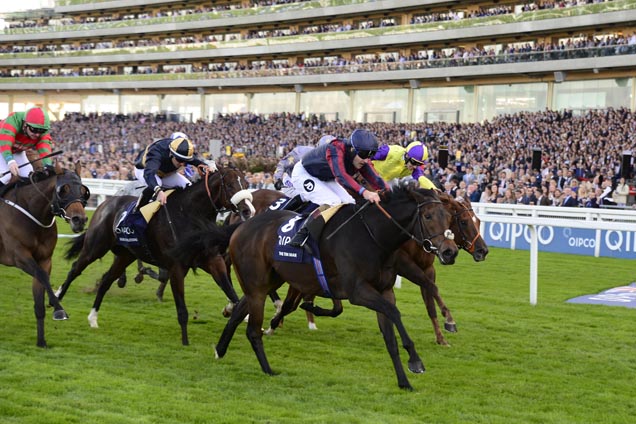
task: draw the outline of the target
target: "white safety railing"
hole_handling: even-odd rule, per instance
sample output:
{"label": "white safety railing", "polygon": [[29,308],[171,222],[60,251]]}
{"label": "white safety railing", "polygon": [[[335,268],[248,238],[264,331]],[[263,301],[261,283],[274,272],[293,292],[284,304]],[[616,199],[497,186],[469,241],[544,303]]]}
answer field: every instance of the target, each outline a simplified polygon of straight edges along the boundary
{"label": "white safety railing", "polygon": [[[473,203],[475,212],[482,222],[481,233],[485,233],[485,223],[491,223],[514,224],[526,226],[530,233],[530,303],[534,305],[537,303],[537,293],[538,245],[537,229],[542,226],[587,229],[596,231],[595,256],[599,256],[601,230],[628,231],[636,232],[636,213],[632,210],[623,210],[596,208],[577,208],[538,206]],[[107,196],[111,196],[130,182],[125,181],[98,179],[83,179],[84,183],[97,198],[98,204],[104,201]],[[510,248],[515,249],[514,240]]]}

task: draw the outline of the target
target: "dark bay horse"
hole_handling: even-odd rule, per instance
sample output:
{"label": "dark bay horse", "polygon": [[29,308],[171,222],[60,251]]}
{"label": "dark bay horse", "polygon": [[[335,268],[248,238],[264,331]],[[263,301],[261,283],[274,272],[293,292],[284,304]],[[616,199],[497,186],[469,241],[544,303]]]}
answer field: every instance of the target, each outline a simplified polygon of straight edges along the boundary
{"label": "dark bay horse", "polygon": [[[423,249],[414,240],[409,240],[396,252],[396,270],[399,275],[408,274],[412,277],[411,281],[420,287],[422,297],[432,324],[436,338],[436,342],[441,345],[448,345],[439,325],[435,303],[439,306],[441,312],[445,319],[445,330],[452,332],[456,332],[456,324],[449,309],[439,294],[434,265],[436,255]],[[483,261],[488,253],[488,248],[480,233],[480,221],[473,211],[470,201],[464,198],[456,199],[446,193],[437,193],[440,199],[452,217],[450,228],[455,236],[455,241],[458,246],[471,254],[476,262]],[[337,316],[341,311],[342,306],[340,302],[335,302],[334,310],[326,310],[307,304],[313,300],[303,295],[290,287],[284,303],[279,309],[277,314],[272,320],[266,334],[271,334],[280,324],[285,315],[294,311],[304,299],[303,307],[306,311],[309,323],[313,322],[313,314],[309,311],[318,308],[323,316]],[[276,199],[271,193],[266,199],[271,203]]]}
{"label": "dark bay horse", "polygon": [[449,236],[450,216],[434,191],[401,187],[383,195],[382,208],[372,204],[343,206],[327,223],[319,242],[323,268],[327,283],[326,287],[320,284],[311,264],[281,262],[274,259],[274,250],[278,241],[277,230],[282,225],[300,218],[296,213],[285,211],[270,211],[257,215],[240,226],[232,236],[229,250],[244,296],[236,306],[215,348],[216,357],[223,357],[238,326],[249,313],[247,336],[263,371],[268,374],[273,374],[265,354],[262,338],[262,327],[265,301],[268,294],[286,282],[306,295],[349,299],[350,303],[376,311],[379,325],[396,373],[399,387],[412,389],[400,360],[394,326],[398,329],[402,344],[409,354],[409,369],[414,372],[424,372],[424,366],[401,320],[399,311],[395,305],[393,283],[381,278],[385,265],[392,262],[395,250],[412,237],[421,245],[435,251],[443,263],[452,263],[458,252],[457,247]]}
{"label": "dark bay horse", "polygon": [[33,277],[32,288],[37,328],[37,347],[47,347],[44,331],[45,301],[45,291],[54,310],[53,320],[66,320],[68,316],[53,291],[50,282],[50,274],[52,266],[52,257],[58,238],[56,216],[64,218],[70,225],[73,232],[77,233],[83,231],[87,218],[84,208],[90,195],[89,190],[82,183],[80,176],[80,166],[78,162],[74,171],[67,170],[56,164],[55,172],[38,171],[31,174],[31,183],[19,183],[6,191],[0,201],[0,264],[19,268]]}
{"label": "dark bay horse", "polygon": [[[190,229],[207,222],[215,222],[218,213],[229,209],[248,218],[252,214],[251,195],[245,188],[245,177],[241,171],[232,167],[219,167],[218,172],[208,174],[201,180],[184,189],[178,189],[170,196],[165,206],[161,207],[149,223],[146,231],[147,247],[125,247],[117,244],[113,228],[127,205],[136,200],[135,196],[119,196],[109,198],[97,208],[87,231],[73,241],[66,255],[67,259],[78,257],[72,266],[65,281],[59,291],[59,299],[63,298],[71,283],[88,265],[101,258],[110,250],[115,256],[112,265],[102,277],[93,306],[88,318],[91,327],[98,327],[97,318],[99,309],[104,296],[114,281],[122,275],[127,267],[137,259],[167,269],[181,329],[182,343],[188,345],[187,327],[188,313],[184,298],[184,278],[189,268],[181,265],[167,252],[179,242],[179,236]],[[220,287],[231,301],[238,302],[238,297],[225,273],[225,265],[221,255],[217,254],[206,257],[205,263],[198,263],[197,266],[211,273]],[[217,275],[217,270],[224,271]]]}

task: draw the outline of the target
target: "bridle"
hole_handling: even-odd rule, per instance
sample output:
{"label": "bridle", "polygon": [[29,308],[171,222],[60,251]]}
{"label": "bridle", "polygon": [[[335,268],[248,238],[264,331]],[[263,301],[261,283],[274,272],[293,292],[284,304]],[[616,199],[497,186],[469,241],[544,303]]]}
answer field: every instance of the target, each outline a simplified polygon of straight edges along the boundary
{"label": "bridle", "polygon": [[[432,235],[426,228],[426,221],[422,219],[421,209],[426,205],[435,204],[441,204],[441,201],[437,199],[430,199],[417,203],[417,213],[414,213],[412,218],[406,228],[397,221],[378,203],[375,204],[384,215],[399,229],[401,233],[406,234],[409,238],[413,240],[428,253],[435,253],[439,250],[432,241],[436,238],[441,237],[445,239],[454,240],[454,234],[450,229],[446,229],[443,233]],[[384,250],[384,248],[374,235],[371,229],[361,215],[362,221],[367,231],[376,244]],[[416,236],[415,230],[419,228],[420,237]]]}
{"label": "bridle", "polygon": [[[221,200],[221,196],[224,195],[226,200],[231,197],[228,193],[228,184],[225,179],[227,175],[223,172],[223,168],[220,167],[211,177],[209,176],[210,172],[209,168],[207,168],[204,175],[206,192],[215,213],[233,212],[239,214],[238,206],[230,201],[231,206],[229,208],[223,207],[219,208],[216,203]],[[210,178],[214,177],[215,174],[218,174],[220,178],[220,187],[214,197],[212,195],[209,183]],[[244,189],[242,185],[240,177],[237,176],[237,181],[242,191]],[[227,201],[222,203],[228,203]]]}
{"label": "bridle", "polygon": [[[462,208],[462,210],[454,213],[451,215],[457,224],[461,239],[461,244],[458,244],[459,247],[472,254],[475,249],[475,243],[478,238],[481,237],[479,226],[476,223],[476,216],[472,208],[468,208],[461,200],[456,200]],[[461,223],[460,218],[465,213],[469,213],[470,220],[473,224],[476,230],[476,236],[470,240],[463,229]]]}
{"label": "bridle", "polygon": [[[90,190],[85,185],[81,184],[81,178],[76,174],[72,172],[65,173],[57,177],[56,183],[55,194],[51,206],[51,211],[53,215],[63,218],[66,222],[70,222],[71,218],[67,215],[66,210],[72,203],[80,203],[85,208],[88,200],[90,197]],[[69,192],[63,195],[61,194],[62,190],[66,184],[69,188]],[[84,193],[82,195],[82,188],[84,189]]]}

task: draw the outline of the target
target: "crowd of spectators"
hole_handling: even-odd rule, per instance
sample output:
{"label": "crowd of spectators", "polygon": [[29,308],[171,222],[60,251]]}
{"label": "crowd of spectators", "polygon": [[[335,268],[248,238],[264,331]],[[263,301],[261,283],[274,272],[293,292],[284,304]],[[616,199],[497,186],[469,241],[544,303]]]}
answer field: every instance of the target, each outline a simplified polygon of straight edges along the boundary
{"label": "crowd of spectators", "polygon": [[[363,127],[374,132],[381,143],[405,145],[414,139],[422,140],[428,147],[432,157],[425,172],[440,188],[454,195],[467,195],[472,201],[594,207],[627,203],[624,192],[625,181],[620,180],[623,150],[636,151],[636,114],[626,109],[588,110],[584,115],[576,116],[569,111],[528,112],[502,116],[482,123],[360,123],[349,121],[325,121],[314,115],[282,113],[265,116],[250,113],[219,115],[211,122],[199,121],[193,123],[173,122],[163,115],[69,114],[62,120],[53,123],[52,132],[57,148],[63,149],[69,166],[77,159],[84,164],[83,177],[132,180],[134,161],[139,151],[152,141],[179,130],[188,134],[204,157],[210,140],[222,140],[221,156],[214,158],[222,163],[233,161],[248,172],[250,188],[272,187],[271,175],[279,158],[298,145],[313,145],[325,134],[347,137],[354,129]],[[436,159],[443,146],[449,146],[451,161],[442,169]],[[541,150],[541,162],[538,170],[532,170],[532,155],[536,150]],[[632,164],[626,171],[630,181],[634,172]]]}

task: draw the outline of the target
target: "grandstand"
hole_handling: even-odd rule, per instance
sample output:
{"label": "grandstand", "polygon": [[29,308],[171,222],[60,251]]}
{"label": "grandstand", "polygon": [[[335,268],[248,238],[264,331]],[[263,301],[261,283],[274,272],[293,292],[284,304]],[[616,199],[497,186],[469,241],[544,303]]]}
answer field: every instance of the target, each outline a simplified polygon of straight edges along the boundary
{"label": "grandstand", "polygon": [[479,122],[515,112],[571,109],[576,114],[589,109],[620,108],[635,110],[634,84],[636,0],[506,1],[364,0],[276,1],[225,0],[221,1],[102,1],[58,0],[53,8],[4,15],[7,26],[0,35],[0,115],[35,104],[47,106],[57,120],[70,112],[165,113],[169,119],[189,121],[210,120],[218,113],[250,112],[262,114],[285,112],[317,114],[323,118],[364,122]]}

